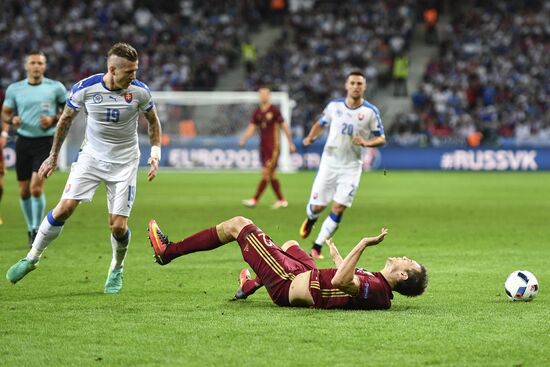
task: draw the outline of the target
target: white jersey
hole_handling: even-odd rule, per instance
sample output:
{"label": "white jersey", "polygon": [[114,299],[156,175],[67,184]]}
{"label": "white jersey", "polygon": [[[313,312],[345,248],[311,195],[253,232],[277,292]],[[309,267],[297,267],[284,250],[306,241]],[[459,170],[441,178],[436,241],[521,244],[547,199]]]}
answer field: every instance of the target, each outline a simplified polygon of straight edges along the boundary
{"label": "white jersey", "polygon": [[140,157],[138,142],[137,124],[140,111],[150,111],[154,106],[149,89],[144,83],[134,80],[126,90],[109,90],[103,81],[104,74],[96,74],[76,83],[71,89],[67,102],[67,106],[79,112],[83,106],[87,114],[86,123],[86,135],[82,147],[82,151],[87,153],[99,160],[114,163],[125,163]]}
{"label": "white jersey", "polygon": [[345,103],[345,98],[332,100],[326,107],[320,120],[320,125],[324,127],[329,126],[329,132],[327,140],[325,144],[321,163],[343,168],[347,167],[354,168],[362,165],[361,150],[361,146],[352,143],[352,139],[355,134],[358,134],[365,139],[369,139],[373,136],[384,136],[384,131],[379,111],[375,106],[366,101],[361,106],[354,108],[348,107]]}

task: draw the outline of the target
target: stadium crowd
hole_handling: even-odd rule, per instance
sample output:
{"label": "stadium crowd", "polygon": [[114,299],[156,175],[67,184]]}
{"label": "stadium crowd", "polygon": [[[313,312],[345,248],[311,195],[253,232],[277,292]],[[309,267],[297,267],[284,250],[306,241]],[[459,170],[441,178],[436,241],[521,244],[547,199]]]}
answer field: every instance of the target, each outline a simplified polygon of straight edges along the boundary
{"label": "stadium crowd", "polygon": [[366,2],[358,0],[339,2],[322,0],[308,2],[290,13],[287,19],[288,23],[280,39],[272,46],[267,54],[259,59],[255,71],[249,74],[246,81],[246,88],[253,89],[262,84],[267,84],[276,89],[287,90],[296,103],[292,118],[293,126],[300,126],[307,132],[329,99],[343,96],[342,80],[352,69],[361,68],[367,78],[369,86],[367,97],[374,92],[379,81],[385,82],[390,76],[393,56],[409,46],[415,23],[415,1],[409,0],[384,1],[380,0]]}
{"label": "stadium crowd", "polygon": [[495,146],[532,145],[550,145],[550,22],[550,1],[517,2],[513,1],[468,2],[468,7],[457,6],[451,14],[452,20],[441,36],[439,57],[428,63],[423,81],[412,97],[413,112],[399,114],[391,128],[391,141],[402,146],[419,145],[468,145],[474,147],[481,144]]}
{"label": "stadium crowd", "polygon": [[[61,81],[68,87],[85,76],[102,71],[106,62],[102,54],[114,42],[123,39],[135,45],[140,53],[140,79],[146,81],[152,90],[213,90],[219,76],[240,61],[242,44],[247,42],[249,34],[268,20],[282,26],[282,35],[246,74],[244,89],[253,90],[264,84],[275,90],[286,90],[296,103],[291,120],[298,137],[308,130],[327,101],[342,95],[341,79],[352,69],[359,67],[365,73],[369,86],[367,98],[375,93],[379,83],[384,84],[391,78],[392,59],[400,52],[409,48],[418,16],[417,2],[413,0],[335,2],[328,0],[288,1],[285,14],[273,22],[269,0],[240,0],[236,2],[185,0],[178,1],[128,0],[117,2],[98,0],[87,2],[65,0],[48,3],[42,0],[20,1],[4,0],[0,5],[0,100],[7,85],[25,77],[21,64],[26,51],[41,49],[48,55],[48,77]],[[453,3],[449,23],[439,31],[439,56],[426,65],[424,80],[412,96],[413,110],[398,115],[395,121],[386,121],[390,143],[401,145],[506,145],[517,144],[550,145],[550,55],[548,51],[550,2],[545,0],[517,1],[471,1],[466,4]]]}
{"label": "stadium crowd", "polygon": [[104,53],[113,43],[123,39],[136,47],[140,54],[140,79],[147,81],[152,90],[209,90],[215,86],[218,76],[239,60],[242,33],[257,26],[269,10],[265,0],[242,0],[237,2],[184,0],[180,1],[125,0],[117,2],[103,0],[85,1],[66,0],[51,2],[36,0],[24,2],[16,0],[3,0],[0,4],[0,85],[4,90],[10,83],[25,78],[21,65],[25,54],[31,50],[42,50],[48,57],[47,77],[62,81],[67,87],[86,76],[103,71],[105,63]]}

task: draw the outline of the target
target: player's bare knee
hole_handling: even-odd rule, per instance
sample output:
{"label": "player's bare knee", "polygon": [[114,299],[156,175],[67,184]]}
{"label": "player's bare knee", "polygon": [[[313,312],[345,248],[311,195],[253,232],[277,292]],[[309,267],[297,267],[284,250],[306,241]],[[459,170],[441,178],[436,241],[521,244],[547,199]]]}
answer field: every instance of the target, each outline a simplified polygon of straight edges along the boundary
{"label": "player's bare knee", "polygon": [[231,219],[232,225],[236,229],[239,231],[247,225],[251,224],[252,222],[251,220],[245,217],[241,216],[237,216]]}
{"label": "player's bare knee", "polygon": [[326,207],[327,206],[315,205],[311,205],[311,209],[314,213],[318,213],[317,214],[322,212]]}
{"label": "player's bare knee", "polygon": [[66,220],[72,215],[78,204],[78,202],[73,200],[61,200],[53,210],[53,215],[54,219],[60,221],[64,221]]}
{"label": "player's bare knee", "polygon": [[241,230],[247,225],[252,223],[251,220],[242,216],[236,216],[222,223],[223,232],[227,235],[234,237],[232,238],[237,238]]}
{"label": "player's bare knee", "polygon": [[38,197],[42,195],[43,191],[43,190],[42,186],[33,185],[30,189],[30,194],[34,197]]}
{"label": "player's bare knee", "polygon": [[111,233],[116,237],[120,237],[126,234],[127,230],[128,230],[127,221],[127,217],[115,215],[110,217],[110,225]]}
{"label": "player's bare knee", "polygon": [[331,210],[336,214],[342,214],[345,210],[346,208],[347,207],[343,205],[338,203],[333,203],[332,208]]}
{"label": "player's bare knee", "polygon": [[286,252],[288,249],[294,246],[296,246],[300,247],[299,243],[297,241],[293,240],[288,240],[290,241],[286,241],[282,246],[281,249]]}
{"label": "player's bare knee", "polygon": [[111,228],[111,233],[117,238],[119,238],[125,235],[127,231],[128,231],[127,226],[116,225],[112,225]]}

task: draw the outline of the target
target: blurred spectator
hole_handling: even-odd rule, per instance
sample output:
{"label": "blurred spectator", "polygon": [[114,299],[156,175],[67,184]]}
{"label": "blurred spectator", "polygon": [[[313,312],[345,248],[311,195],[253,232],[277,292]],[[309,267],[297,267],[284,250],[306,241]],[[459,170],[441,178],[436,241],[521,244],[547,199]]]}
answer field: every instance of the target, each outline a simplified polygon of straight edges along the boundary
{"label": "blurred spectator", "polygon": [[393,61],[393,70],[394,92],[394,97],[408,96],[407,83],[409,71],[409,59],[407,54],[403,53],[398,53],[395,57]]}
{"label": "blurred spectator", "polygon": [[431,7],[424,9],[423,14],[425,33],[425,42],[428,44],[433,44],[437,43],[437,28],[438,12],[435,7]]}
{"label": "blurred spectator", "polygon": [[140,66],[139,77],[149,81],[152,90],[193,90],[214,88],[219,75],[240,60],[240,30],[245,24],[252,29],[259,24],[265,4],[260,0],[241,0],[234,2],[188,0],[172,1],[156,0],[154,8],[149,0],[126,0],[115,2],[104,0],[96,0],[83,2],[68,0],[49,2],[38,0],[23,2],[16,0],[2,0],[0,4],[0,86],[5,87],[12,82],[22,78],[20,64],[26,52],[32,49],[42,49],[48,57],[48,68],[51,78],[61,80],[67,87],[85,76],[103,71],[105,61],[102,55],[115,41],[126,41],[140,50]]}
{"label": "blurred spectator", "polygon": [[[536,0],[523,2],[495,1],[471,1],[466,4],[455,4],[450,25],[445,33],[445,41],[440,50],[438,58],[428,63],[425,70],[424,81],[412,95],[413,112],[426,124],[426,130],[421,132],[434,145],[484,145],[499,146],[522,145],[550,146],[550,54],[549,50],[550,28],[548,21],[550,17],[550,1]],[[402,142],[402,129],[412,131],[401,126],[404,122],[396,118],[397,127],[392,130],[396,136],[389,139],[398,145]]]}
{"label": "blurred spectator", "polygon": [[249,75],[255,70],[255,66],[257,58],[257,53],[256,46],[247,38],[242,42],[241,47],[241,58],[245,66],[246,74]]}
{"label": "blurred spectator", "polygon": [[299,4],[295,1],[290,1],[288,23],[281,37],[257,63],[256,71],[248,76],[244,87],[248,89],[255,89],[260,85],[268,85],[275,89],[288,91],[298,105],[293,111],[292,122],[293,126],[300,126],[299,131],[308,131],[311,125],[318,116],[314,115],[332,98],[340,95],[345,87],[341,82],[350,70],[360,68],[366,76],[368,87],[367,98],[375,92],[378,85],[391,81],[393,56],[396,51],[406,51],[410,46],[414,22],[415,10],[413,0],[398,0],[390,2],[379,0],[368,1],[354,0],[339,2],[327,0],[316,0]]}

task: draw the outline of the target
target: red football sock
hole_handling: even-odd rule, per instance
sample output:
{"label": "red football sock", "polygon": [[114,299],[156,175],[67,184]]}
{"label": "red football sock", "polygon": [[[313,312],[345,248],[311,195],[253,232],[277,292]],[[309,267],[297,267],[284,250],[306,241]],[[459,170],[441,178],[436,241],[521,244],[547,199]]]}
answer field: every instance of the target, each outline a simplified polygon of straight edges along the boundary
{"label": "red football sock", "polygon": [[284,198],[281,192],[280,183],[278,179],[272,179],[271,181],[271,185],[276,195],[278,200],[284,200]]}
{"label": "red football sock", "polygon": [[179,242],[176,242],[167,247],[163,256],[165,259],[170,261],[180,256],[195,252],[212,250],[223,245],[218,236],[215,226],[196,233]]}
{"label": "red football sock", "polygon": [[257,190],[254,196],[255,201],[256,200],[260,200],[259,199],[265,189],[267,185],[267,181],[266,179],[262,179],[259,184],[257,188]]}

